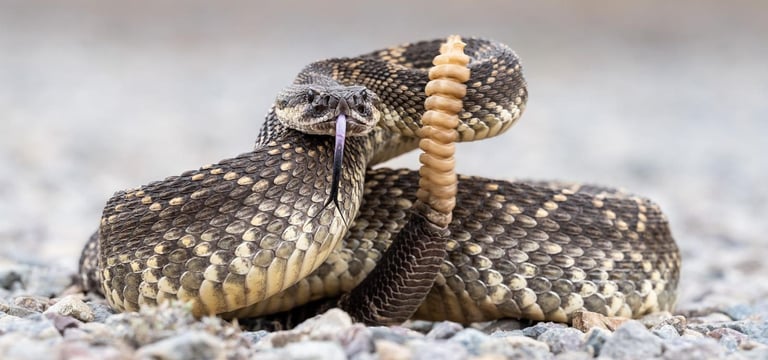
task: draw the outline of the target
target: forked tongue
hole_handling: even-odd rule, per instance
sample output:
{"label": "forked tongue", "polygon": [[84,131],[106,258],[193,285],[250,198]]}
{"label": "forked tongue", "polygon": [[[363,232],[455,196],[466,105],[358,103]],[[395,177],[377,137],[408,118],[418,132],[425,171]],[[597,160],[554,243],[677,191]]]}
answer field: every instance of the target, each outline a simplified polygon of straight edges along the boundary
{"label": "forked tongue", "polygon": [[325,204],[324,203],[324,208],[328,206],[332,202],[333,202],[341,215],[343,220],[347,225],[347,222],[339,205],[338,198],[338,193],[342,167],[346,134],[346,130],[347,120],[345,114],[340,114],[337,118],[336,123],[335,142],[333,163],[332,176],[332,181],[330,195]]}

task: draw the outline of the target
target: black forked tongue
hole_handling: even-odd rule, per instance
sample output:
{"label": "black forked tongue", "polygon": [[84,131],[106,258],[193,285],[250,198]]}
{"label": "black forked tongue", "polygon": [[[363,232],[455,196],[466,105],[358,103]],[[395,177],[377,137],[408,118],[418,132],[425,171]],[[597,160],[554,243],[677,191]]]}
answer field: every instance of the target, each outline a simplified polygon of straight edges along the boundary
{"label": "black forked tongue", "polygon": [[338,199],[344,151],[347,121],[346,115],[342,113],[337,117],[336,121],[335,142],[332,173],[332,179],[330,195],[323,206],[323,210],[332,203],[336,206],[345,224],[348,225],[341,208]]}

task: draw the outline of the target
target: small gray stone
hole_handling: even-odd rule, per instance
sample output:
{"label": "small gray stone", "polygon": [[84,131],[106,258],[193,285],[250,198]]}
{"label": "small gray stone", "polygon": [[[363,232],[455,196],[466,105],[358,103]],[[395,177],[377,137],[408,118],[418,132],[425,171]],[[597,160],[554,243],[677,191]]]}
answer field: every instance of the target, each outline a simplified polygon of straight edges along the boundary
{"label": "small gray stone", "polygon": [[489,335],[492,337],[499,337],[501,338],[513,336],[525,336],[522,330],[510,330],[506,331],[501,330],[493,332]]}
{"label": "small gray stone", "polygon": [[532,339],[526,336],[521,336],[517,337],[508,337],[503,339],[514,348],[518,349],[525,348],[535,348],[543,351],[550,352],[549,345],[543,342]]}
{"label": "small gray stone", "polygon": [[362,353],[373,353],[374,345],[372,337],[372,333],[364,324],[355,324],[350,328],[338,338],[343,348],[345,353],[348,357],[352,357]]}
{"label": "small gray stone", "polygon": [[762,320],[761,321],[749,319],[749,320],[708,323],[689,325],[688,328],[695,331],[705,334],[709,333],[711,331],[722,328],[727,328],[735,330],[744,334],[756,341],[768,345],[768,321]]}
{"label": "small gray stone", "polygon": [[136,354],[139,359],[166,360],[200,359],[200,360],[211,359],[225,359],[225,353],[220,339],[204,332],[194,331],[181,334],[147,345],[139,349]]}
{"label": "small gray stone", "polygon": [[599,356],[601,352],[602,348],[607,340],[611,335],[608,331],[600,328],[595,327],[590,330],[586,335],[585,343],[585,347],[588,353],[592,354],[595,356]]}
{"label": "small gray stone", "polygon": [[12,305],[10,305],[5,311],[6,314],[13,316],[22,318],[31,317],[29,316],[40,314],[40,313],[33,310],[27,309],[28,308]]}
{"label": "small gray stone", "polygon": [[82,323],[78,320],[72,317],[68,316],[61,315],[55,312],[45,313],[45,317],[49,319],[57,330],[63,335],[67,329],[79,327]]}
{"label": "small gray stone", "polygon": [[415,331],[426,333],[432,330],[435,323],[431,321],[417,320],[410,320],[401,325],[403,327],[408,328]]}
{"label": "small gray stone", "polygon": [[90,302],[86,304],[88,304],[94,317],[93,321],[98,322],[105,322],[108,317],[117,313],[114,310],[106,304]]}
{"label": "small gray stone", "polygon": [[20,274],[14,269],[9,269],[5,268],[0,270],[0,288],[7,290],[13,290],[17,286],[21,286],[22,278]]}
{"label": "small gray stone", "polygon": [[723,310],[723,312],[729,316],[733,320],[743,320],[751,316],[755,312],[753,307],[749,305],[745,304],[737,304],[739,305],[732,306]]}
{"label": "small gray stone", "polygon": [[468,358],[469,354],[466,348],[459,343],[447,341],[440,341],[439,343],[433,342],[423,342],[411,347],[413,354],[412,360],[425,360],[440,359],[451,360],[453,359],[460,360]]}
{"label": "small gray stone", "polygon": [[680,334],[687,326],[687,319],[683,316],[676,315],[678,316],[673,315],[668,312],[660,312],[647,315],[639,320],[647,328],[654,330],[666,325],[672,325]]}
{"label": "small gray stone", "polygon": [[58,348],[58,359],[89,359],[112,360],[119,360],[132,358],[133,350],[120,343],[107,344],[100,344],[97,346],[84,341],[64,341]]}
{"label": "small gray stone", "polygon": [[430,339],[447,339],[453,336],[464,329],[463,325],[454,322],[448,321],[444,321],[435,324],[426,336]]}
{"label": "small gray stone", "polygon": [[241,334],[242,337],[252,344],[256,344],[257,343],[263,338],[269,334],[270,333],[264,330],[259,330],[257,331],[246,331]]}
{"label": "small gray stone", "polygon": [[611,337],[606,340],[600,352],[600,356],[605,356],[609,358],[620,360],[627,359],[650,358],[661,355],[662,351],[662,340],[648,331],[642,323],[633,320],[625,323],[616,330]]}
{"label": "small gray stone", "polygon": [[706,336],[719,340],[719,344],[726,348],[729,353],[736,351],[740,346],[740,345],[748,340],[748,336],[737,331],[729,328],[722,328],[714,330],[707,333]]}
{"label": "small gray stone", "polygon": [[372,340],[385,340],[399,344],[403,344],[411,339],[415,339],[424,337],[423,334],[409,329],[395,326],[391,327],[376,326],[374,327],[369,327],[371,334]]}
{"label": "small gray stone", "polygon": [[702,316],[690,317],[687,319],[689,324],[693,325],[698,324],[712,323],[723,322],[728,322],[733,320],[731,317],[723,313],[717,312],[713,312]]}
{"label": "small gray stone", "polygon": [[471,328],[467,328],[455,334],[449,341],[454,342],[461,344],[469,353],[473,355],[477,355],[480,353],[479,346],[484,342],[491,338],[490,336],[481,331]]}
{"label": "small gray stone", "polygon": [[94,315],[90,307],[83,302],[78,296],[70,295],[61,299],[45,311],[46,314],[55,313],[65,316],[70,316],[84,322],[89,322],[94,320]]}
{"label": "small gray stone", "polygon": [[564,328],[568,326],[560,323],[546,322],[542,322],[536,324],[533,326],[522,329],[523,335],[536,339],[542,334],[552,329],[559,328]]}
{"label": "small gray stone", "polygon": [[49,304],[49,299],[44,297],[36,296],[19,296],[14,298],[13,303],[17,306],[28,310],[33,312],[40,313],[46,310]]}
{"label": "small gray stone", "polygon": [[567,328],[553,328],[540,335],[537,340],[548,344],[550,349],[555,355],[563,352],[584,350],[583,341],[584,337],[584,333],[574,328]]}
{"label": "small gray stone", "polygon": [[320,341],[331,340],[336,340],[339,335],[343,333],[352,326],[352,321],[350,316],[342,310],[335,308],[309,319],[300,324],[295,328],[291,330],[275,332],[268,335],[265,339],[274,347],[283,347],[290,343],[308,340],[316,340]]}
{"label": "small gray stone", "polygon": [[637,321],[639,321],[648,328],[652,328],[661,324],[665,321],[673,317],[672,313],[665,311],[657,312],[646,315]]}
{"label": "small gray stone", "polygon": [[490,334],[500,331],[514,331],[521,330],[525,328],[530,326],[530,321],[526,320],[508,319],[503,319],[491,322],[490,322],[481,327],[478,327],[478,329]]}
{"label": "small gray stone", "polygon": [[104,340],[112,337],[113,332],[113,328],[102,323],[90,322],[92,323],[85,323],[80,326],[79,329],[85,332],[89,335],[91,339],[99,340],[103,341]]}
{"label": "small gray stone", "polygon": [[588,352],[582,351],[567,351],[569,352],[564,352],[557,355],[554,359],[557,360],[582,360],[593,359],[592,354],[591,356]]}
{"label": "small gray stone", "polygon": [[347,359],[344,351],[338,343],[330,341],[304,341],[289,344],[283,349],[288,359],[295,360],[343,360]]}
{"label": "small gray stone", "polygon": [[374,341],[376,352],[378,355],[380,360],[408,360],[412,358],[412,351],[408,348],[400,344],[390,341],[381,339],[383,340],[378,340]]}
{"label": "small gray stone", "polygon": [[492,359],[497,356],[507,359],[548,359],[552,357],[550,353],[548,345],[542,342],[521,335],[519,336],[503,338],[497,337],[492,337],[488,340],[482,343],[479,347],[481,358],[484,356]]}
{"label": "small gray stone", "polygon": [[678,338],[664,343],[664,350],[663,359],[675,360],[688,359],[694,360],[703,359],[717,359],[725,357],[724,349],[712,338],[705,337],[695,338],[682,336]]}
{"label": "small gray stone", "polygon": [[57,357],[51,351],[51,342],[17,332],[15,333],[3,334],[0,338],[0,353],[3,359],[33,360],[46,359],[54,359]]}
{"label": "small gray stone", "polygon": [[4,316],[0,316],[0,334],[17,333],[37,339],[44,339],[59,338],[61,333],[48,321],[43,321],[39,314],[36,318],[33,316],[23,318],[8,315]]}
{"label": "small gray stone", "polygon": [[652,330],[653,334],[657,336],[662,339],[667,340],[676,338],[680,336],[680,334],[677,329],[673,325],[666,324]]}

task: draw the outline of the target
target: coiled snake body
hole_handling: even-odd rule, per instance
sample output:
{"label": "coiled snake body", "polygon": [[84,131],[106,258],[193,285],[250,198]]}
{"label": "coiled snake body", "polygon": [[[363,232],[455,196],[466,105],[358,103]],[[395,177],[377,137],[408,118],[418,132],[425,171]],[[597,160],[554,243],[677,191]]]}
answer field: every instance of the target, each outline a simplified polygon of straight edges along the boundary
{"label": "coiled snake body", "polygon": [[[434,40],[395,47],[352,58],[322,60],[302,70],[294,84],[279,95],[252,152],[154,183],[115,194],[106,204],[98,233],[92,237],[81,258],[81,274],[86,287],[103,293],[114,308],[128,311],[174,299],[191,303],[193,313],[243,317],[279,313],[317,300],[349,293],[373,270],[392,241],[408,223],[418,187],[418,174],[410,170],[371,169],[372,165],[415,148],[425,96],[426,72],[442,40]],[[509,317],[568,322],[576,311],[584,309],[610,315],[634,317],[655,311],[673,309],[681,259],[660,208],[649,200],[604,188],[552,182],[511,182],[472,177],[459,177],[459,191],[446,246],[447,256],[439,261],[436,279],[413,316],[420,318],[467,323]],[[467,43],[471,71],[458,130],[462,142],[494,136],[507,130],[520,116],[528,97],[517,56],[503,44],[471,38]],[[338,194],[333,193],[333,119],[342,112],[349,117],[350,131],[338,184]],[[328,206],[328,198],[339,200]]]}

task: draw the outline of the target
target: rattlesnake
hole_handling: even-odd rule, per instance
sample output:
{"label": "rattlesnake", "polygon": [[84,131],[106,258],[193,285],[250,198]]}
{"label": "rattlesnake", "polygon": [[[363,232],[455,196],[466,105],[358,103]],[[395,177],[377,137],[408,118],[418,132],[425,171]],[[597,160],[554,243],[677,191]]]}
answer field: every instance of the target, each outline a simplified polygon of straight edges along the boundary
{"label": "rattlesnake", "polygon": [[[316,300],[350,292],[374,267],[392,240],[408,222],[418,186],[418,175],[410,170],[370,169],[375,164],[416,148],[428,69],[442,39],[398,46],[355,57],[317,61],[300,72],[294,84],[280,94],[268,114],[253,151],[137,188],[118,192],[107,202],[98,232],[92,237],[81,256],[81,274],[86,287],[103,293],[113,308],[130,311],[170,300],[188,301],[194,314],[220,314],[231,317],[259,316],[288,310]],[[575,312],[584,309],[611,315],[635,317],[654,311],[673,309],[681,261],[667,222],[657,205],[646,199],[606,188],[554,182],[512,182],[462,176],[446,247],[447,256],[440,261],[438,277],[414,317],[435,320],[451,320],[464,323],[510,317],[569,322]],[[503,133],[521,116],[528,95],[517,56],[505,45],[482,39],[467,39],[471,73],[458,128],[460,142],[481,139]],[[338,194],[333,193],[333,120],[341,105],[352,120],[338,183]],[[296,124],[315,121],[308,129]]]}

